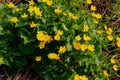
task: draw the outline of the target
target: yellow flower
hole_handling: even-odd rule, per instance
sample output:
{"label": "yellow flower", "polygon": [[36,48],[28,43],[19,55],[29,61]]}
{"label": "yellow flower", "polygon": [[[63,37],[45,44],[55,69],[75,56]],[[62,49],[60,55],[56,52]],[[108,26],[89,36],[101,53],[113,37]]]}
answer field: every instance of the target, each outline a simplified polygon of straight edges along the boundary
{"label": "yellow flower", "polygon": [[53,39],[51,38],[53,37],[46,34],[44,34],[43,39],[43,41],[50,43]]}
{"label": "yellow flower", "polygon": [[73,44],[73,46],[76,50],[80,50],[80,45],[81,47],[80,43],[76,42]]}
{"label": "yellow flower", "polygon": [[107,30],[108,29],[106,25],[104,25],[104,29]]}
{"label": "yellow flower", "polygon": [[57,33],[57,35],[63,35],[63,31],[62,30],[58,30]]}
{"label": "yellow flower", "polygon": [[28,16],[28,14],[24,13],[24,14],[20,16],[23,18],[27,18]]}
{"label": "yellow flower", "polygon": [[43,49],[45,47],[45,43],[47,42],[40,42],[39,47],[41,49]]}
{"label": "yellow flower", "polygon": [[120,46],[120,37],[117,37],[116,40],[116,44],[119,48]]}
{"label": "yellow flower", "polygon": [[36,56],[35,59],[37,61],[41,61],[42,57],[40,56]]}
{"label": "yellow flower", "polygon": [[84,40],[87,41],[91,40],[91,39],[88,35],[84,34],[83,37]]}
{"label": "yellow flower", "polygon": [[67,14],[71,17],[72,17],[74,16],[75,15],[70,12]]}
{"label": "yellow flower", "polygon": [[62,9],[57,9],[59,8],[55,9],[54,8],[54,12],[57,14],[60,14],[62,11]]}
{"label": "yellow flower", "polygon": [[102,15],[98,13],[97,13],[95,17],[98,19],[102,18]]}
{"label": "yellow flower", "polygon": [[22,8],[16,8],[16,12],[22,11]]}
{"label": "yellow flower", "polygon": [[61,53],[65,53],[66,51],[66,46],[60,46],[59,51]]}
{"label": "yellow flower", "polygon": [[34,7],[33,6],[29,6],[28,10],[29,12],[30,13],[34,11]]}
{"label": "yellow flower", "polygon": [[87,49],[87,45],[85,44],[81,44],[80,47],[81,51],[85,51]]}
{"label": "yellow flower", "polygon": [[54,38],[55,40],[60,41],[60,35],[55,35]]}
{"label": "yellow flower", "polygon": [[43,16],[42,15],[42,11],[37,11],[35,12],[36,16],[37,17]]}
{"label": "yellow flower", "polygon": [[86,3],[88,4],[92,4],[92,1],[91,0],[87,0]]}
{"label": "yellow flower", "polygon": [[19,21],[17,17],[14,17],[10,19],[10,22],[15,23],[17,23]]}
{"label": "yellow flower", "polygon": [[79,17],[77,16],[75,16],[75,15],[71,17],[75,20]]}
{"label": "yellow flower", "polygon": [[53,59],[58,60],[60,59],[59,54],[51,53],[49,53],[48,56],[49,59]]}
{"label": "yellow flower", "polygon": [[94,45],[88,45],[88,50],[92,51],[96,50],[94,48]]}
{"label": "yellow flower", "polygon": [[120,37],[117,37],[116,40],[120,42]]}
{"label": "yellow flower", "polygon": [[53,1],[52,3],[52,0],[49,0],[46,2],[48,6],[52,5]]}
{"label": "yellow flower", "polygon": [[116,45],[120,48],[120,41],[116,41]]}
{"label": "yellow flower", "polygon": [[96,19],[95,19],[92,21],[96,24],[98,24],[98,20]]}
{"label": "yellow flower", "polygon": [[84,27],[83,31],[86,32],[89,30],[89,29],[88,25],[84,25]]}
{"label": "yellow flower", "polygon": [[43,41],[44,39],[44,35],[43,31],[39,31],[38,33],[37,31],[37,40],[39,41]]}
{"label": "yellow flower", "polygon": [[8,8],[14,8],[15,5],[11,2],[8,4]]}
{"label": "yellow flower", "polygon": [[32,0],[28,1],[29,3],[29,5],[34,5],[35,2]]}
{"label": "yellow flower", "polygon": [[113,65],[113,67],[112,67],[114,71],[118,71],[118,65]]}
{"label": "yellow flower", "polygon": [[96,11],[97,10],[96,6],[93,5],[92,4],[90,9],[93,11]]}
{"label": "yellow flower", "polygon": [[80,35],[76,35],[78,36],[75,36],[75,40],[78,41],[79,41],[83,38],[80,37]]}
{"label": "yellow flower", "polygon": [[109,27],[106,31],[107,34],[112,34],[113,30],[110,28]]}
{"label": "yellow flower", "polygon": [[89,79],[85,76],[87,75],[83,75],[82,77],[81,75],[79,80],[87,80]]}
{"label": "yellow flower", "polygon": [[80,80],[80,76],[77,74],[74,75],[74,80]]}
{"label": "yellow flower", "polygon": [[105,77],[109,76],[108,72],[105,70],[103,70],[103,74]]}
{"label": "yellow flower", "polygon": [[37,24],[32,21],[30,24],[30,27],[33,28],[37,27]]}
{"label": "yellow flower", "polygon": [[116,63],[116,60],[113,58],[111,58],[110,61],[113,65],[114,64]]}
{"label": "yellow flower", "polygon": [[62,14],[65,16],[68,14],[64,13]]}
{"label": "yellow flower", "polygon": [[96,15],[93,11],[92,13],[92,16],[95,17],[96,17]]}
{"label": "yellow flower", "polygon": [[97,31],[98,34],[102,34],[102,31],[100,30]]}
{"label": "yellow flower", "polygon": [[42,2],[47,2],[49,0],[42,0]]}
{"label": "yellow flower", "polygon": [[102,15],[99,13],[95,14],[93,11],[92,16],[98,19],[102,18]]}
{"label": "yellow flower", "polygon": [[113,36],[112,35],[108,35],[107,37],[109,41],[112,41],[113,40]]}

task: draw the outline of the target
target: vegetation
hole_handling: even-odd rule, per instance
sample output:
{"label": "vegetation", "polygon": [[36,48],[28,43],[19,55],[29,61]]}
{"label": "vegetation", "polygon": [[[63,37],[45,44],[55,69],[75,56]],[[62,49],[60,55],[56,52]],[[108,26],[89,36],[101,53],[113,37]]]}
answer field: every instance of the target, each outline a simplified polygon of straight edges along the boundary
{"label": "vegetation", "polygon": [[[120,76],[119,72],[118,74],[120,63],[119,65],[120,42],[120,29],[119,25],[120,19],[120,10],[119,6],[120,1],[111,1],[101,0],[103,1],[97,0],[92,1],[90,0],[38,0],[36,3],[32,0],[28,0],[26,4],[22,3],[16,5],[11,2],[4,4],[0,3],[0,64],[8,65],[8,71],[6,72],[12,75],[16,74],[16,70],[20,68],[24,69],[29,68],[34,69],[39,76],[41,76],[46,80],[110,80],[114,75]],[[12,71],[14,67],[15,71]]]}

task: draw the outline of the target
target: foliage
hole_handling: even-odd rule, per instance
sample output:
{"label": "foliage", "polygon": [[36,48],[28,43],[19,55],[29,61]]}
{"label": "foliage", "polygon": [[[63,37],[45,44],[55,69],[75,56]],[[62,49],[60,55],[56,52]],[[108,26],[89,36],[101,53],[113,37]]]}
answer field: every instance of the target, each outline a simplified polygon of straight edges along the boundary
{"label": "foliage", "polygon": [[[103,50],[109,50],[110,46],[114,47],[116,51],[120,51],[120,34],[116,33],[115,32],[111,27],[107,27],[105,23],[105,22],[101,21],[104,16],[97,12],[97,10],[96,6],[94,6],[92,1],[90,0],[84,1],[86,0],[70,0],[72,1],[66,0],[40,0],[36,3],[32,0],[31,1],[27,0],[29,4],[23,4],[21,3],[17,5],[12,4],[14,3],[4,4],[0,4],[0,64],[5,64],[9,66],[11,68],[15,67],[17,68],[21,67],[25,67],[29,64],[32,64],[32,67],[36,70],[39,75],[44,77],[45,79],[46,80],[55,80],[53,79],[62,80],[89,80],[87,79],[94,80],[109,80],[109,79],[112,75],[117,74],[119,63],[114,58],[114,56],[109,58],[106,61],[106,57],[103,54]],[[88,7],[90,8],[88,11]]]}

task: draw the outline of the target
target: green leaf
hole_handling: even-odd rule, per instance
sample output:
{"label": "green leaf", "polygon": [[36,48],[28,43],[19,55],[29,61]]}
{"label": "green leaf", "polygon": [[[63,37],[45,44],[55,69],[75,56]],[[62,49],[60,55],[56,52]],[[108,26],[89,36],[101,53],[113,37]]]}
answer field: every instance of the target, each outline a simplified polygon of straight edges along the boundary
{"label": "green leaf", "polygon": [[0,35],[2,35],[6,34],[6,29],[4,29],[0,24]]}
{"label": "green leaf", "polygon": [[74,24],[72,27],[74,28],[72,29],[79,30],[80,29],[78,24]]}
{"label": "green leaf", "polygon": [[23,43],[26,44],[31,43],[29,42],[34,42],[36,39],[35,35],[30,33],[29,31],[25,29],[21,29],[20,32],[20,36],[23,40]]}
{"label": "green leaf", "polygon": [[18,46],[20,50],[22,53],[22,55],[26,54],[30,54],[34,52],[35,48],[35,47],[29,44],[30,45],[25,45],[21,43],[18,45]]}

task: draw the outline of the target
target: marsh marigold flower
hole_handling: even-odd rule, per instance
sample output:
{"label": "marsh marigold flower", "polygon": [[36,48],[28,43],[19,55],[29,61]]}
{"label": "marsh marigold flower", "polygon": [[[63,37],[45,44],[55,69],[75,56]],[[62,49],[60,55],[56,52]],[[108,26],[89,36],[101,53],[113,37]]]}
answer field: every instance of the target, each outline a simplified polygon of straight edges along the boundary
{"label": "marsh marigold flower", "polygon": [[66,46],[60,46],[59,51],[61,53],[65,53],[66,51]]}
{"label": "marsh marigold flower", "polygon": [[86,32],[89,30],[89,29],[88,25],[84,25],[84,27],[83,31]]}
{"label": "marsh marigold flower", "polygon": [[112,67],[114,71],[118,71],[118,65],[113,65],[113,67]]}
{"label": "marsh marigold flower", "polygon": [[81,75],[79,80],[88,80],[87,76],[85,75],[82,76]]}
{"label": "marsh marigold flower", "polygon": [[117,37],[116,40],[116,44],[119,48],[120,46],[120,37]]}
{"label": "marsh marigold flower", "polygon": [[80,80],[80,76],[77,74],[74,75],[74,80]]}
{"label": "marsh marigold flower", "polygon": [[75,36],[75,40],[78,41],[79,41],[83,38],[80,37],[80,35],[76,35],[78,36]]}
{"label": "marsh marigold flower", "polygon": [[52,5],[53,1],[52,3],[52,0],[49,0],[45,3],[49,6]]}
{"label": "marsh marigold flower", "polygon": [[15,23],[17,23],[19,21],[17,17],[14,17],[10,19],[10,22]]}
{"label": "marsh marigold flower", "polygon": [[62,30],[58,30],[57,33],[57,35],[63,35],[63,31]]}
{"label": "marsh marigold flower", "polygon": [[38,33],[37,31],[37,40],[40,41],[44,41],[44,32],[43,31],[39,31]]}
{"label": "marsh marigold flower", "polygon": [[74,49],[79,50],[80,50],[80,48],[81,44],[77,42],[73,43],[73,45]]}
{"label": "marsh marigold flower", "polygon": [[74,14],[70,12],[67,14],[71,17],[75,15]]}
{"label": "marsh marigold flower", "polygon": [[41,59],[41,56],[36,56],[35,59],[37,61],[41,61],[42,57]]}
{"label": "marsh marigold flower", "polygon": [[84,40],[87,41],[91,40],[91,39],[88,35],[84,34],[83,37]]}
{"label": "marsh marigold flower", "polygon": [[91,0],[87,0],[86,3],[88,4],[92,4],[92,1]]}
{"label": "marsh marigold flower", "polygon": [[97,13],[95,17],[98,19],[102,18],[102,15],[99,13]]}
{"label": "marsh marigold flower", "polygon": [[24,13],[24,14],[20,16],[23,18],[27,18],[28,16],[28,14]]}
{"label": "marsh marigold flower", "polygon": [[55,35],[54,38],[55,40],[60,41],[60,35]]}
{"label": "marsh marigold flower", "polygon": [[53,53],[49,53],[48,56],[49,59],[53,59],[58,60],[60,59],[59,54]]}
{"label": "marsh marigold flower", "polygon": [[80,47],[81,51],[85,51],[87,49],[87,45],[85,44],[81,44]]}
{"label": "marsh marigold flower", "polygon": [[116,40],[119,41],[120,41],[120,37],[117,37]]}
{"label": "marsh marigold flower", "polygon": [[95,24],[98,24],[98,20],[94,18],[93,21]]}
{"label": "marsh marigold flower", "polygon": [[39,47],[41,49],[43,49],[45,46],[46,42],[40,42]]}
{"label": "marsh marigold flower", "polygon": [[110,61],[113,65],[114,64],[116,63],[116,60],[113,58],[111,58]]}
{"label": "marsh marigold flower", "polygon": [[94,45],[88,45],[88,50],[92,51],[96,50],[94,48]]}
{"label": "marsh marigold flower", "polygon": [[108,35],[107,38],[110,42],[111,41],[113,40],[113,36],[112,35]]}
{"label": "marsh marigold flower", "polygon": [[34,23],[33,20],[30,24],[30,27],[33,28],[37,27],[37,23]]}
{"label": "marsh marigold flower", "polygon": [[22,8],[16,8],[16,12],[22,11]]}
{"label": "marsh marigold flower", "polygon": [[11,2],[8,4],[8,8],[14,8],[14,4]]}
{"label": "marsh marigold flower", "polygon": [[102,17],[103,16],[99,13],[97,13],[97,14],[93,12],[92,15],[94,17],[98,19],[101,19]]}
{"label": "marsh marigold flower", "polygon": [[42,0],[42,2],[47,2],[49,0]]}
{"label": "marsh marigold flower", "polygon": [[75,16],[75,15],[71,17],[75,20],[79,17],[77,16]]}
{"label": "marsh marigold flower", "polygon": [[59,8],[55,9],[54,8],[54,12],[57,14],[60,14],[62,11],[62,9],[57,9]]}
{"label": "marsh marigold flower", "polygon": [[98,35],[99,34],[102,34],[102,31],[101,30],[97,30]]}
{"label": "marsh marigold flower", "polygon": [[97,10],[96,6],[92,5],[91,5],[90,9],[93,11],[96,11]]}
{"label": "marsh marigold flower", "polygon": [[109,76],[108,72],[105,70],[103,70],[103,74],[105,77]]}
{"label": "marsh marigold flower", "polygon": [[117,41],[116,44],[120,49],[120,41]]}
{"label": "marsh marigold flower", "polygon": [[111,33],[112,35],[113,30],[110,28],[109,27],[106,31],[106,33],[110,35]]}
{"label": "marsh marigold flower", "polygon": [[32,0],[28,1],[29,3],[29,5],[34,5],[36,3]]}

